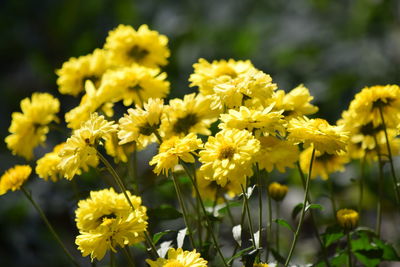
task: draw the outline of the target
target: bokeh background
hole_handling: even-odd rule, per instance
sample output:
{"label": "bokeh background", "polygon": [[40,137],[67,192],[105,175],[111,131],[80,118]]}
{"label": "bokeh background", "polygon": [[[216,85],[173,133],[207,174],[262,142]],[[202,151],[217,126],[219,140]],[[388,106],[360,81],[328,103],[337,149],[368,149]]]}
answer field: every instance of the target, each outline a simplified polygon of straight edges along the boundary
{"label": "bokeh background", "polygon": [[[68,96],[60,96],[57,90],[55,71],[69,58],[87,54],[102,46],[109,31],[119,24],[129,24],[136,28],[142,24],[148,24],[150,28],[168,36],[171,52],[170,63],[165,68],[172,86],[170,97],[179,97],[196,89],[189,88],[188,78],[192,70],[192,64],[202,57],[208,60],[221,59],[250,59],[256,67],[270,74],[281,89],[289,90],[303,82],[315,98],[314,102],[320,109],[317,115],[333,123],[339,118],[355,93],[365,86],[394,83],[400,85],[400,0],[284,0],[257,1],[253,0],[206,0],[200,1],[148,0],[144,1],[114,0],[62,0],[22,1],[2,0],[0,4],[0,67],[0,140],[7,136],[12,112],[19,111],[19,101],[36,91],[49,92],[61,99],[63,112],[67,111],[79,101]],[[70,266],[36,213],[19,191],[0,197],[0,266]],[[37,179],[29,182],[28,186],[49,217],[75,254],[80,255],[73,244],[76,233],[73,211],[76,206],[70,183],[63,181],[56,184],[46,183]],[[16,163],[24,163],[23,159],[11,156],[3,140],[0,144],[0,172],[4,171]],[[99,186],[95,179],[96,173],[86,175],[77,185],[80,192],[87,192],[94,187]],[[54,133],[48,138],[54,145],[67,137],[67,133]],[[375,183],[370,181],[367,188],[373,195]],[[38,148],[38,156],[50,148]],[[373,196],[369,199],[372,211],[375,200]],[[143,163],[143,176],[148,172],[148,167]],[[355,174],[347,173],[347,179]]]}

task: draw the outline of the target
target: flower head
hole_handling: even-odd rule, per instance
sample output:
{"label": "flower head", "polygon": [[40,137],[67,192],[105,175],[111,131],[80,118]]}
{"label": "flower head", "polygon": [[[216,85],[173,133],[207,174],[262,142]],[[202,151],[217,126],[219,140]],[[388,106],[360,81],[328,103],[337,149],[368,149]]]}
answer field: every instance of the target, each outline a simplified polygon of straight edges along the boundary
{"label": "flower head", "polygon": [[164,107],[162,99],[149,99],[147,103],[145,103],[143,108],[138,106],[134,109],[128,109],[128,114],[125,114],[124,117],[119,120],[119,125],[120,129],[118,133],[118,136],[120,140],[119,144],[125,144],[133,142],[137,142],[138,149],[143,149],[152,143],[157,141],[156,133],[161,125],[161,119],[164,112]]}
{"label": "flower head", "polygon": [[79,129],[75,130],[70,138],[68,138],[65,145],[59,153],[61,160],[58,166],[63,176],[71,181],[75,174],[80,174],[82,170],[87,171],[90,166],[94,167],[98,165],[99,160],[97,154],[96,146],[99,144],[101,139],[105,139],[110,134],[117,131],[117,125],[104,119],[104,116],[100,116],[96,113],[92,113],[90,117]]}
{"label": "flower head", "polygon": [[147,259],[146,262],[152,267],[207,267],[208,262],[201,257],[200,253],[197,253],[196,250],[190,251],[184,251],[180,248],[176,249],[170,248],[166,259],[162,258],[159,258],[155,261]]}
{"label": "flower head", "polygon": [[49,132],[48,124],[58,120],[55,114],[59,111],[60,104],[58,100],[49,94],[45,93],[34,93],[31,99],[26,98],[21,101],[21,107],[22,113],[18,112],[14,112],[12,115],[12,120],[11,125],[9,128],[10,135],[5,138],[8,147],[14,155],[19,155],[29,160],[33,158],[33,151],[35,147],[45,142],[47,133]]}
{"label": "flower head", "polygon": [[61,69],[57,70],[56,72],[58,76],[57,83],[59,87],[59,92],[63,94],[68,94],[76,96],[84,90],[85,81],[89,80],[93,82],[97,87],[99,85],[101,80],[102,76],[109,67],[108,53],[104,50],[96,49],[93,53],[88,55],[70,59],[62,65]]}
{"label": "flower head", "polygon": [[288,187],[279,183],[275,182],[272,182],[268,187],[268,193],[271,197],[273,199],[276,201],[282,201],[285,197],[288,191]]}
{"label": "flower head", "polygon": [[220,185],[224,187],[228,182],[239,185],[244,183],[246,177],[252,175],[252,165],[260,147],[259,141],[252,136],[251,133],[245,130],[231,129],[219,131],[214,138],[214,136],[210,136],[204,147],[205,149],[199,152],[200,157],[199,160],[202,164],[200,170],[204,172],[205,179],[214,180]]}
{"label": "flower head", "polygon": [[126,192],[134,207],[133,211],[122,193],[118,194],[111,188],[98,191],[92,191],[88,199],[79,201],[76,212],[76,219],[77,227],[80,233],[76,239],[76,243],[83,256],[90,255],[92,260],[96,258],[101,261],[108,249],[116,253],[116,246],[122,247],[140,242],[144,239],[144,233],[147,228],[147,222],[146,207],[141,205],[141,198],[136,196],[132,196],[129,191]]}
{"label": "flower head", "polygon": [[350,209],[341,209],[339,210],[338,210],[336,215],[339,225],[344,228],[348,230],[352,230],[353,229],[357,226],[359,218],[359,215],[357,211]]}
{"label": "flower head", "polygon": [[55,146],[52,152],[46,153],[43,157],[38,160],[37,161],[35,171],[38,175],[41,178],[47,181],[50,179],[54,182],[58,181],[60,177],[60,171],[59,166],[58,166],[61,160],[59,153],[62,149],[66,143],[62,143],[56,146]]}
{"label": "flower head", "polygon": [[170,52],[167,46],[168,41],[167,37],[149,29],[147,25],[141,25],[137,31],[130,26],[126,25],[119,25],[116,29],[110,31],[105,43],[104,48],[110,52],[110,61],[119,66],[127,66],[133,63],[149,67],[154,67],[166,65]]}
{"label": "flower head", "polygon": [[322,119],[309,119],[306,117],[301,118],[295,118],[290,120],[287,131],[289,132],[288,139],[296,143],[303,143],[307,146],[312,145],[318,151],[323,153],[334,154],[345,150],[348,140],[348,133],[343,131],[343,126],[332,126],[326,121]]}
{"label": "flower head", "polygon": [[175,136],[162,142],[159,149],[159,153],[153,157],[149,164],[152,165],[156,165],[154,171],[155,173],[159,174],[161,173],[168,174],[169,170],[170,170],[178,164],[180,160],[191,163],[195,162],[195,159],[193,155],[195,151],[202,148],[202,143],[201,139],[198,139],[194,133],[191,133],[186,136],[182,138]]}
{"label": "flower head", "polygon": [[6,193],[10,190],[14,191],[19,190],[24,183],[29,177],[31,173],[32,170],[30,166],[26,165],[17,165],[12,168],[9,169],[1,176],[0,181],[0,195],[2,195]]}

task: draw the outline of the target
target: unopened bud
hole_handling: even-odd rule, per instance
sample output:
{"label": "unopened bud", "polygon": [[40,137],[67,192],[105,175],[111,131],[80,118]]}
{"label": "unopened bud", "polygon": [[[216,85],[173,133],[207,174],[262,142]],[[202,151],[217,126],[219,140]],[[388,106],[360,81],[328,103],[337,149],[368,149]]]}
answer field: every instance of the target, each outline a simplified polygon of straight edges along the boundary
{"label": "unopened bud", "polygon": [[358,224],[359,219],[359,215],[357,211],[350,209],[339,209],[336,214],[338,222],[340,226],[347,230],[351,230],[355,228]]}
{"label": "unopened bud", "polygon": [[279,183],[275,182],[274,182],[270,184],[268,188],[268,192],[272,199],[273,199],[276,201],[282,201],[286,195],[288,191],[288,187]]}

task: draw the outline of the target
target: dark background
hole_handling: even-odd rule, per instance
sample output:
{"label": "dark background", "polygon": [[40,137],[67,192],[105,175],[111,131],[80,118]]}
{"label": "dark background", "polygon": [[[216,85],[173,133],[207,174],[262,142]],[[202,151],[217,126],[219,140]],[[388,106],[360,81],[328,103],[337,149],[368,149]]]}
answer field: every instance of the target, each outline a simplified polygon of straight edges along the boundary
{"label": "dark background", "polygon": [[[129,24],[136,28],[142,24],[148,24],[150,28],[168,36],[171,52],[170,63],[165,68],[172,85],[170,97],[179,97],[196,89],[188,87],[188,78],[192,70],[192,65],[201,57],[208,59],[250,59],[256,67],[270,74],[281,89],[289,90],[303,82],[315,98],[314,103],[321,109],[317,115],[334,123],[348,104],[355,93],[365,86],[379,84],[400,83],[400,0],[285,0],[257,1],[253,0],[237,1],[220,0],[188,1],[158,0],[135,1],[63,0],[22,1],[2,0],[0,4],[0,68],[0,101],[1,141],[7,136],[12,112],[20,111],[19,101],[37,91],[46,91],[60,98],[63,112],[68,111],[78,101],[69,96],[60,96],[57,90],[55,70],[61,67],[62,63],[70,58],[91,53],[95,48],[102,47],[108,32],[119,24]],[[0,266],[69,266],[36,213],[19,191],[0,196]],[[35,178],[28,186],[76,255],[80,255],[74,245],[75,231],[73,210],[76,206],[69,182],[63,181],[56,184],[44,182]],[[2,172],[16,163],[24,163],[23,159],[11,156],[4,142],[0,142],[0,156]],[[92,189],[97,183],[89,176],[79,186],[83,191]],[[50,142],[57,143],[68,135],[54,134],[49,137]],[[43,153],[47,148],[40,148],[38,154]]]}

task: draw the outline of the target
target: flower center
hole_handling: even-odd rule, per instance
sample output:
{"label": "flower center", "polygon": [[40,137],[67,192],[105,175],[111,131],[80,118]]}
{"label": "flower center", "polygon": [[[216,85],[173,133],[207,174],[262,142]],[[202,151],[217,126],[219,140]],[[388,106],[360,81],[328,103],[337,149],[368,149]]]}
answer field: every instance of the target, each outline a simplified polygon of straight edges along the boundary
{"label": "flower center", "polygon": [[178,118],[177,120],[173,127],[173,131],[176,133],[180,134],[181,133],[185,134],[189,133],[190,128],[194,126],[199,120],[198,116],[196,114],[190,113],[185,116],[186,117]]}
{"label": "flower center", "polygon": [[224,145],[226,146],[221,147],[218,154],[218,159],[222,160],[223,159],[230,159],[234,156],[235,152],[235,148],[233,146],[229,145]]}
{"label": "flower center", "polygon": [[147,123],[144,124],[139,127],[139,133],[146,136],[150,136],[153,133],[158,129],[158,125],[153,125],[153,126]]}
{"label": "flower center", "polygon": [[141,60],[149,54],[149,51],[140,47],[136,45],[135,45],[128,51],[128,55],[136,61],[140,61]]}
{"label": "flower center", "polygon": [[174,261],[168,263],[163,266],[166,267],[184,267],[184,266],[183,264],[178,262],[179,261],[174,260]]}

